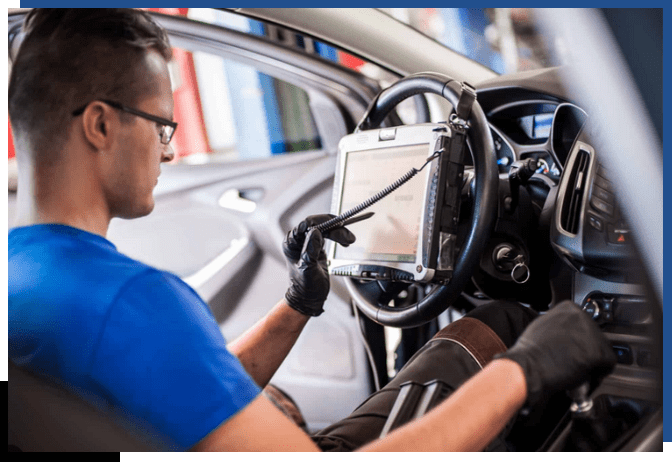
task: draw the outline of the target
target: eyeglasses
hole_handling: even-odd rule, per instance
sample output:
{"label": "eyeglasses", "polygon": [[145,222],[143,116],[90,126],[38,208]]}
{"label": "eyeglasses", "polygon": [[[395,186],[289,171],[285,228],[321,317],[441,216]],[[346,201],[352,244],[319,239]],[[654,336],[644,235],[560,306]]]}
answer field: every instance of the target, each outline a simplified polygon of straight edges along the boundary
{"label": "eyeglasses", "polygon": [[[112,107],[146,119],[157,123],[161,125],[160,140],[162,144],[169,144],[176,129],[178,124],[175,122],[134,109],[113,101],[105,100],[98,100]],[[81,115],[90,103],[88,103],[77,110],[73,111],[72,115],[77,116]]]}

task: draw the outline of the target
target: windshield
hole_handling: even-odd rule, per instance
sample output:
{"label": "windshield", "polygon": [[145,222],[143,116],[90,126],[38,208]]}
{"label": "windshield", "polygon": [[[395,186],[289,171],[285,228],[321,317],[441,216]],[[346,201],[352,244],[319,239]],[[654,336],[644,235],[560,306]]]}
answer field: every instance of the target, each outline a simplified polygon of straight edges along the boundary
{"label": "windshield", "polygon": [[466,56],[500,74],[544,68],[554,65],[543,40],[535,28],[531,10],[524,8],[388,8],[380,10],[441,43],[449,48]]}

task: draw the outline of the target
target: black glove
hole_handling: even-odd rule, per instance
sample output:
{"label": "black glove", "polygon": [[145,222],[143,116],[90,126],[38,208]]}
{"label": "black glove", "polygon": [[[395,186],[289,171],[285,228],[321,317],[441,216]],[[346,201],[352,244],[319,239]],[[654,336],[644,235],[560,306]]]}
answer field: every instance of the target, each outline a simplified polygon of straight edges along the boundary
{"label": "black glove", "polygon": [[[334,217],[334,215],[324,214],[308,217],[288,233],[283,243],[283,252],[286,256],[290,275],[290,285],[285,295],[285,299],[290,307],[303,314],[311,316],[319,316],[323,311],[322,307],[328,295],[330,286],[325,252],[323,248],[324,240],[322,234],[316,229],[306,232],[309,227],[325,222]],[[355,241],[355,237],[347,228],[340,227],[327,232],[324,237],[331,239],[346,247]]]}
{"label": "black glove", "polygon": [[526,405],[532,407],[542,403],[552,394],[558,391],[572,389],[591,379],[604,376],[612,370],[616,362],[616,356],[608,341],[602,333],[595,322],[576,305],[568,300],[553,308],[547,313],[539,317],[529,325],[511,349],[497,357],[510,359],[518,363],[524,371],[527,387],[527,400]]}

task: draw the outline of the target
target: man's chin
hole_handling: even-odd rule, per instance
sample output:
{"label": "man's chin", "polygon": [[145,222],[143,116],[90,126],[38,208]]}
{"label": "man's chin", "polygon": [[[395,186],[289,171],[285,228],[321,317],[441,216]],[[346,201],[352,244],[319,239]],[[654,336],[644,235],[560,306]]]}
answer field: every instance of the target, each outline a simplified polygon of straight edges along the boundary
{"label": "man's chin", "polygon": [[137,206],[127,210],[121,212],[115,215],[119,218],[126,219],[131,219],[140,218],[149,215],[153,211],[155,204],[153,200],[148,203],[141,206]]}

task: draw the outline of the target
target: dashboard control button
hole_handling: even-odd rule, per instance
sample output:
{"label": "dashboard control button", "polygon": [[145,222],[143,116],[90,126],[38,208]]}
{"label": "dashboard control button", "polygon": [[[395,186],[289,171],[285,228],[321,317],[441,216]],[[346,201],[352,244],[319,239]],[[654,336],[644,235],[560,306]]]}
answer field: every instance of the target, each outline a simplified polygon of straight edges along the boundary
{"label": "dashboard control button", "polygon": [[602,220],[601,220],[597,217],[591,214],[588,214],[588,220],[590,225],[597,230],[597,231],[602,232],[604,228]]}
{"label": "dashboard control button", "polygon": [[610,204],[614,204],[614,195],[611,193],[602,188],[597,185],[594,185],[593,188],[592,193],[592,197],[595,197],[600,199]]}
{"label": "dashboard control button", "polygon": [[592,197],[590,201],[591,206],[596,210],[605,214],[609,216],[613,216],[615,209],[614,205],[608,203],[603,200],[596,197]]}
{"label": "dashboard control button", "polygon": [[597,174],[594,178],[594,185],[596,185],[608,191],[611,190],[611,186],[610,181],[598,175]]}
{"label": "dashboard control button", "polygon": [[618,228],[622,228],[628,230],[629,230],[627,223],[622,219],[620,219],[616,222],[615,226]]}
{"label": "dashboard control button", "polygon": [[601,311],[599,303],[595,300],[589,299],[584,303],[582,310],[594,319],[597,320],[600,316]]}
{"label": "dashboard control button", "polygon": [[631,348],[627,345],[623,344],[619,344],[615,345],[611,345],[616,355],[617,361],[620,364],[624,364],[629,365],[633,364],[633,356]]}
{"label": "dashboard control button", "polygon": [[599,298],[601,298],[601,305],[603,309],[603,312],[608,313],[612,313],[613,311],[614,300],[616,300],[612,297],[608,297],[603,295]]}
{"label": "dashboard control button", "polygon": [[607,224],[607,238],[609,243],[616,244],[626,244],[630,242],[629,235],[629,229],[621,227],[616,227],[611,224]]}
{"label": "dashboard control button", "polygon": [[609,177],[605,168],[602,164],[599,164],[598,167],[597,171],[597,175],[608,181],[609,179]]}
{"label": "dashboard control button", "polygon": [[637,351],[637,365],[641,367],[660,367],[660,356],[655,354],[647,348],[642,348]]}
{"label": "dashboard control button", "polygon": [[494,136],[493,136],[495,148],[498,153],[500,151],[502,147],[502,143],[501,138],[500,138],[496,135]]}
{"label": "dashboard control button", "polygon": [[592,197],[590,202],[591,206],[597,210],[606,214],[607,215],[612,216],[614,213],[614,206],[596,197]]}

